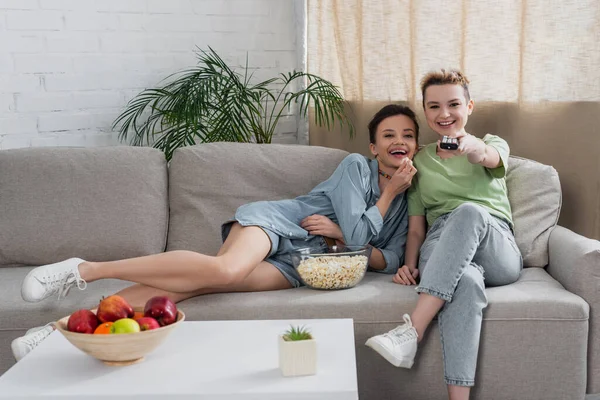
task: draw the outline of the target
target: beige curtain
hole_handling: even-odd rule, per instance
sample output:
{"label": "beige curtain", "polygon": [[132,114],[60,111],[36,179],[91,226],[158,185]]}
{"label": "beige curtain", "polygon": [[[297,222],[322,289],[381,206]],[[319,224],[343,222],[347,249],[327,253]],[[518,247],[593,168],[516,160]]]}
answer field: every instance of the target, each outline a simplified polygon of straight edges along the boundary
{"label": "beige curtain", "polygon": [[600,240],[600,0],[503,0],[491,2],[478,0],[449,1],[445,0],[308,0],[308,24],[307,67],[309,72],[322,76],[339,86],[352,111],[358,135],[350,141],[346,132],[329,132],[310,123],[310,144],[340,148],[368,155],[367,122],[380,107],[390,102],[406,103],[419,112],[422,131],[421,144],[429,143],[438,138],[423,121],[419,80],[429,70],[443,68],[461,68],[471,80],[470,90],[476,108],[466,128],[469,132],[481,137],[488,132],[500,135],[510,143],[512,154],[533,159],[553,166],[559,173],[563,190],[563,207],[559,223],[583,235]]}

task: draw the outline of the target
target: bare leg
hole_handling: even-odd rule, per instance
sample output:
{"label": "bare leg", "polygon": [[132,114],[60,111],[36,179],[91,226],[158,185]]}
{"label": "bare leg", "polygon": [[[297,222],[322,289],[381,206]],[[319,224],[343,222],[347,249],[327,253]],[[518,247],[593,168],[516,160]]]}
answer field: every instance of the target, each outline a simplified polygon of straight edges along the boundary
{"label": "bare leg", "polygon": [[424,333],[431,322],[445,303],[445,301],[437,297],[424,293],[420,293],[418,301],[414,311],[411,315],[411,318],[413,325],[417,331],[418,335],[418,343],[422,340]]}
{"label": "bare leg", "polygon": [[229,287],[207,288],[189,292],[171,292],[139,284],[134,285],[124,289],[116,294],[123,297],[134,307],[143,307],[146,301],[153,296],[166,296],[176,303],[196,296],[213,293],[232,292],[244,292],[265,291],[287,289],[292,287],[285,277],[271,264],[266,262],[261,262],[241,284],[233,285]]}
{"label": "bare leg", "polygon": [[[158,288],[141,284],[136,284],[117,293],[125,298],[133,307],[143,307],[148,299],[154,296],[165,295],[177,302],[196,296],[204,294],[222,292],[238,292],[274,290],[291,288],[291,284],[287,280],[273,265],[262,260],[268,253],[270,246],[269,238],[260,228],[250,227],[261,230],[262,236],[236,224],[232,228],[229,236],[216,257],[211,258],[223,260],[230,263],[225,265],[233,270],[235,279],[215,287],[204,286],[202,281],[194,290],[184,290],[170,291],[164,287]],[[170,276],[175,269],[195,277],[199,275],[196,270],[202,269],[203,265],[179,263],[175,265],[171,263],[176,257],[162,257],[157,255],[107,263],[97,263],[97,277],[93,278],[85,273],[86,265],[80,265],[80,273],[83,279],[92,280],[104,278],[102,264],[110,264],[106,270],[110,271],[110,267],[126,269],[123,276],[134,277],[139,269],[148,268],[160,269],[159,273],[142,275],[149,281],[154,280],[159,281],[165,274],[165,270]],[[26,354],[51,333],[54,327],[50,325],[47,329],[15,339],[11,345],[14,357],[18,360]],[[250,264],[249,269],[243,269],[248,263],[237,263],[233,261],[233,257],[237,257],[242,260],[250,254],[257,257],[258,252],[247,251],[245,255],[239,253],[244,251],[244,240],[257,246],[265,247],[264,253],[255,265]],[[171,286],[175,281],[162,278]],[[201,254],[197,256],[208,257]]]}
{"label": "bare leg", "polygon": [[242,283],[247,276],[260,264],[269,252],[271,247],[269,238],[263,230],[255,226],[245,227],[235,224],[224,246],[225,250],[215,257],[189,251],[173,251],[154,255],[109,262],[85,262],[78,267],[82,279],[91,282],[99,279],[112,278],[127,280],[167,291],[179,293],[192,292],[199,289],[227,287]]}
{"label": "bare leg", "polygon": [[449,400],[467,400],[469,399],[470,391],[471,388],[466,386],[462,386],[448,385],[448,390]]}

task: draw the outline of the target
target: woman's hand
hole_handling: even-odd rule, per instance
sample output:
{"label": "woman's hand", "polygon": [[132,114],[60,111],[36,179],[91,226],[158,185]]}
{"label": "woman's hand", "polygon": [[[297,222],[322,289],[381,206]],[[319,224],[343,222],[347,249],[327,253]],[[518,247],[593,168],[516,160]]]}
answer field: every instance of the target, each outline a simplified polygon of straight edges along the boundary
{"label": "woman's hand", "polygon": [[405,285],[416,285],[416,279],[419,275],[419,271],[416,267],[412,269],[406,265],[403,265],[397,272],[392,279],[394,283]]}
{"label": "woman's hand", "polygon": [[314,214],[303,219],[300,224],[301,227],[310,233],[308,234],[328,237],[336,240],[343,241],[343,234],[339,226],[327,217],[322,215]]}
{"label": "woman's hand", "polygon": [[404,158],[400,167],[396,170],[385,189],[386,190],[392,190],[395,195],[402,193],[408,189],[411,186],[412,180],[417,171],[410,159]]}
{"label": "woman's hand", "polygon": [[476,161],[484,157],[485,153],[485,143],[469,133],[465,135],[457,138],[459,143],[458,149],[454,150],[447,150],[440,148],[441,139],[437,141],[437,154],[440,158],[445,159],[451,158],[456,156],[467,155],[470,162],[474,162],[470,159],[472,158]]}

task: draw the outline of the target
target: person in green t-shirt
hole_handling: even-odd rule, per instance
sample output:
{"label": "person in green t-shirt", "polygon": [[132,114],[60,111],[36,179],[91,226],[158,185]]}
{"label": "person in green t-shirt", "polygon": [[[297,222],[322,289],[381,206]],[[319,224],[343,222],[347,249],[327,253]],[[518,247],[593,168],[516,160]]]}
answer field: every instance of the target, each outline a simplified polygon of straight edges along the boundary
{"label": "person in green t-shirt", "polygon": [[[421,149],[413,159],[417,174],[408,195],[409,229],[404,263],[392,280],[402,285],[414,285],[420,276],[418,304],[410,315],[404,314],[405,323],[387,333],[370,338],[366,343],[395,366],[410,368],[413,364],[418,345],[431,321],[437,315],[443,349],[445,377],[450,400],[467,399],[474,383],[483,309],[487,306],[485,287],[509,284],[517,280],[522,269],[522,258],[514,238],[511,210],[507,195],[505,176],[508,165],[509,147],[502,138],[487,134],[482,140],[466,132],[465,125],[474,108],[468,89],[468,80],[461,72],[441,70],[427,74],[421,82],[425,115],[428,125],[440,136],[440,140]],[[443,137],[455,138],[459,147],[452,151],[441,146],[449,141]]]}

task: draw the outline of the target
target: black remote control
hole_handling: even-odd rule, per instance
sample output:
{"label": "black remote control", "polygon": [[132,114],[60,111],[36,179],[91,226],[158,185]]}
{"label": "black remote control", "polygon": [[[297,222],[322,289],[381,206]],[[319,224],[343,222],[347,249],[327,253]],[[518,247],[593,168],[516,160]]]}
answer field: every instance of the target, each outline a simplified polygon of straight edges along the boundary
{"label": "black remote control", "polygon": [[459,145],[458,143],[458,139],[449,137],[444,135],[440,143],[440,147],[441,149],[450,150],[457,150]]}

